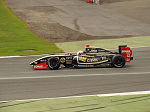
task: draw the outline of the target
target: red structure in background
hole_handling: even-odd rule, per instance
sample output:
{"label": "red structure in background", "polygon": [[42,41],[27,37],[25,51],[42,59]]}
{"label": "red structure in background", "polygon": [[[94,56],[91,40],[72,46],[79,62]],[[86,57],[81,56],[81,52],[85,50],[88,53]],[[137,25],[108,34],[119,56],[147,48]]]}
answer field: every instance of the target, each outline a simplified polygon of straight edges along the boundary
{"label": "red structure in background", "polygon": [[88,44],[86,44],[85,47],[90,47],[90,45]]}
{"label": "red structure in background", "polygon": [[93,3],[93,0],[83,0],[89,3]]}
{"label": "red structure in background", "polygon": [[88,3],[100,4],[100,0],[83,0]]}

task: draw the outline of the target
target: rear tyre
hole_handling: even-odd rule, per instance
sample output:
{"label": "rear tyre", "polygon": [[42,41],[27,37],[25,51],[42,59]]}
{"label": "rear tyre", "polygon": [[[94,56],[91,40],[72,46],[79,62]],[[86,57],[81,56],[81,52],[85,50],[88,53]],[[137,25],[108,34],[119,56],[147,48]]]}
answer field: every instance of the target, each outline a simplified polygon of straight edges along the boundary
{"label": "rear tyre", "polygon": [[53,57],[54,58],[49,58],[47,62],[48,66],[51,70],[55,70],[59,69],[60,65],[60,61],[59,58]]}
{"label": "rear tyre", "polygon": [[112,59],[112,67],[119,68],[123,68],[124,67],[126,62],[124,57],[121,55],[115,55]]}

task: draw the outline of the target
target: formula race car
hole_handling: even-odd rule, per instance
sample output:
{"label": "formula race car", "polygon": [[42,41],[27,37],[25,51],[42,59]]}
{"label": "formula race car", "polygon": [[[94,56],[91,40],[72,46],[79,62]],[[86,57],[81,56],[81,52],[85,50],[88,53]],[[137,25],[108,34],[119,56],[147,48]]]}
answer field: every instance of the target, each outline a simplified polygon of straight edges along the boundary
{"label": "formula race car", "polygon": [[33,67],[33,69],[46,69],[48,68],[52,70],[56,70],[60,68],[61,65],[63,65],[63,67],[70,68],[90,67],[95,67],[108,66],[117,68],[121,68],[125,66],[125,64],[131,62],[129,61],[133,60],[132,54],[132,50],[126,45],[119,46],[118,52],[114,52],[100,48],[95,47],[91,47],[88,45],[86,45],[85,51],[80,51],[76,53],[52,54],[49,55],[38,59],[30,63]]}

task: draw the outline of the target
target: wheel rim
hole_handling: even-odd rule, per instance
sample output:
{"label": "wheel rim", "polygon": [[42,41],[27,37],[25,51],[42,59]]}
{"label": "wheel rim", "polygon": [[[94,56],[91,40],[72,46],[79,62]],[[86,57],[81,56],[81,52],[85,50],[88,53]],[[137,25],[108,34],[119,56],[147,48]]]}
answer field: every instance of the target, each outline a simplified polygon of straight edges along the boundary
{"label": "wheel rim", "polygon": [[123,58],[122,57],[118,57],[115,61],[114,65],[118,67],[122,67],[124,62]]}
{"label": "wheel rim", "polygon": [[57,66],[59,62],[58,63],[58,59],[53,59],[51,60],[50,61],[50,66],[52,67],[56,67]]}

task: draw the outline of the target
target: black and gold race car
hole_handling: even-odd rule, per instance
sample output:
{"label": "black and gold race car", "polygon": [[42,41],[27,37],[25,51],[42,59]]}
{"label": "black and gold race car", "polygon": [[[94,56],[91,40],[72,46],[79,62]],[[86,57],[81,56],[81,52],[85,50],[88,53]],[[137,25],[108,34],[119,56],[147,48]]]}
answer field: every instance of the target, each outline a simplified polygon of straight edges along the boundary
{"label": "black and gold race car", "polygon": [[133,60],[132,54],[132,50],[128,47],[125,45],[119,46],[119,48],[118,52],[114,52],[100,48],[95,47],[91,47],[88,45],[86,45],[85,51],[80,51],[76,53],[57,54],[52,54],[38,59],[30,63],[33,67],[33,69],[48,69],[55,70],[59,69],[62,64],[64,66],[62,67],[71,68],[89,67],[96,67],[107,66],[111,67],[120,68],[124,67],[126,63],[128,63],[132,60]]}

